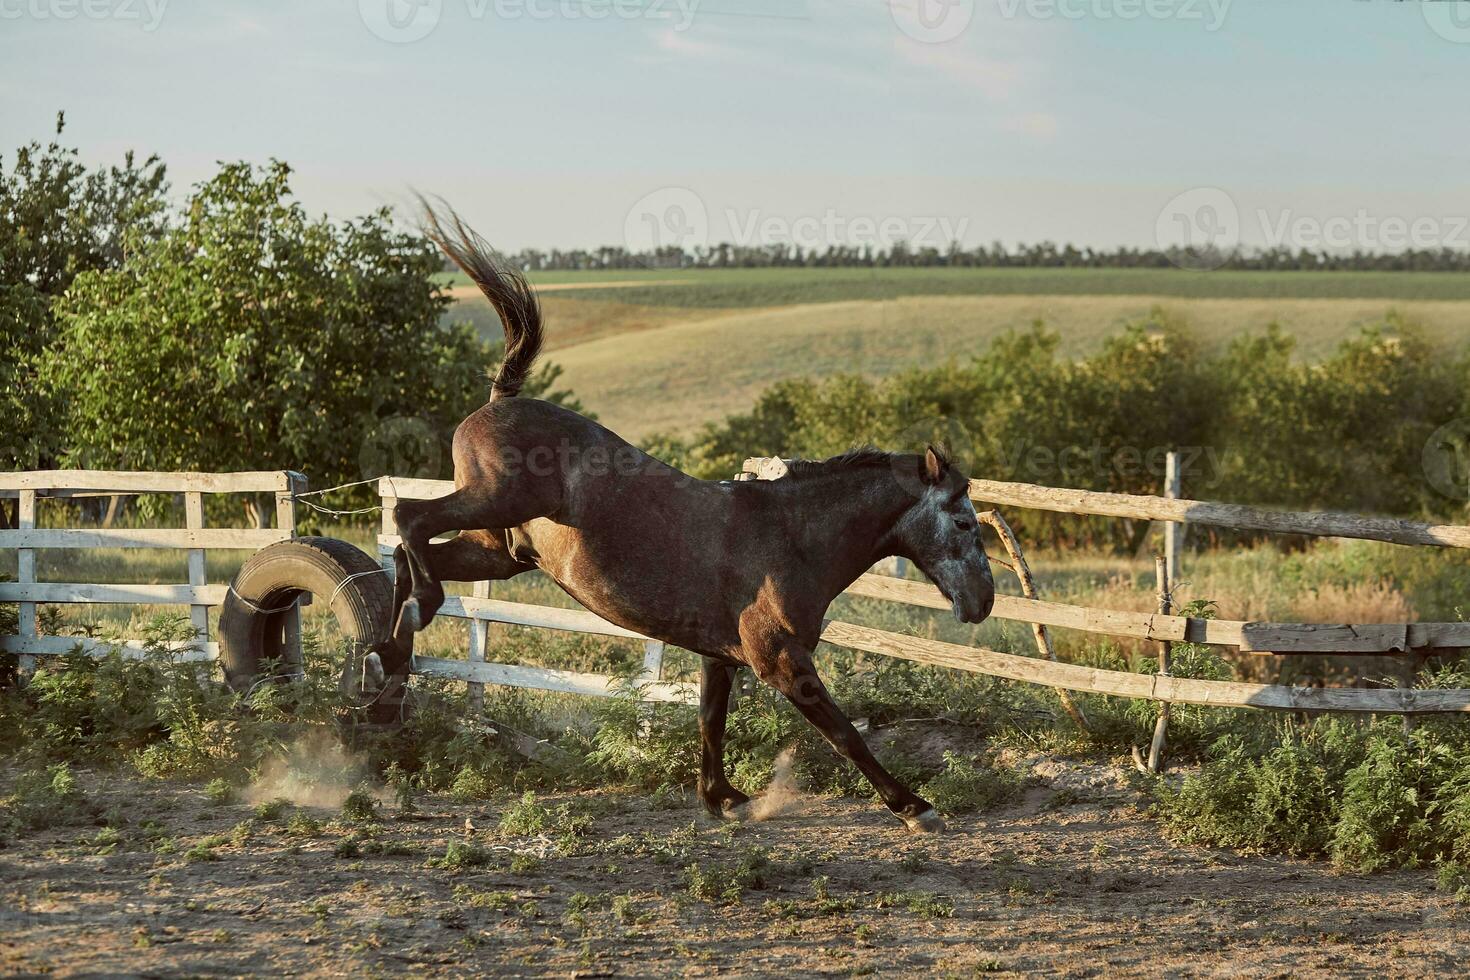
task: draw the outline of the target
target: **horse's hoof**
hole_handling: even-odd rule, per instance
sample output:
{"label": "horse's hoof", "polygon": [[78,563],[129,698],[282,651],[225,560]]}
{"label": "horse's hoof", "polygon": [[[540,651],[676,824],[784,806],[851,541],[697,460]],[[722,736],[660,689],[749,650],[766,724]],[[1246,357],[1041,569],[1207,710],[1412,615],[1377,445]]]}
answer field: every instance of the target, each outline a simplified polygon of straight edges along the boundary
{"label": "horse's hoof", "polygon": [[722,803],[720,814],[721,819],[732,822],[742,823],[750,821],[753,817],[754,810],[749,799],[741,801],[726,801]]}
{"label": "horse's hoof", "polygon": [[395,633],[399,635],[406,633],[415,633],[421,630],[423,625],[418,598],[410,597],[404,601],[400,613],[399,620]]}
{"label": "horse's hoof", "polygon": [[943,833],[946,829],[946,825],[932,807],[915,816],[900,815],[910,833]]}
{"label": "horse's hoof", "polygon": [[381,690],[386,680],[386,674],[379,653],[371,652],[364,657],[363,666],[363,687],[365,692],[376,692]]}

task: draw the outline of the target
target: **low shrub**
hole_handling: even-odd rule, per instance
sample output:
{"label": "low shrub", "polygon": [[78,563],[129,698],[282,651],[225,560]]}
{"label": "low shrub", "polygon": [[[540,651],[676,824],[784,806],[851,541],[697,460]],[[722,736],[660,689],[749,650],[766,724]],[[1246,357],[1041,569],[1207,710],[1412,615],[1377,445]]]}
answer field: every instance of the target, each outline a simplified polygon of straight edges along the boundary
{"label": "low shrub", "polygon": [[975,759],[947,751],[944,755],[946,769],[919,787],[919,793],[929,800],[940,812],[948,814],[962,814],[990,808],[1012,799],[1019,794],[1023,784],[1022,776],[1013,770],[999,766],[988,756]]}

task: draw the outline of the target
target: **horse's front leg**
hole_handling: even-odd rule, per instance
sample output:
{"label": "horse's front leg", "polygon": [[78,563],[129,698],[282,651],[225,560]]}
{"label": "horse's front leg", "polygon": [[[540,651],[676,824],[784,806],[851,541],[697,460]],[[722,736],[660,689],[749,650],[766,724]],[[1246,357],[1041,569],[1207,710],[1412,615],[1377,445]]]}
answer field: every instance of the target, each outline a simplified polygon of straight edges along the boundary
{"label": "horse's front leg", "polygon": [[875,788],[887,807],[913,832],[935,832],[944,830],[944,824],[931,805],[894,778],[872,754],[858,732],[832,698],[814,667],[809,649],[790,636],[776,636],[745,644],[744,651],[752,668],[760,679],[784,694],[838,752],[854,763]]}
{"label": "horse's front leg", "polygon": [[716,817],[733,816],[737,808],[749,802],[749,797],[732,787],[728,781],[723,764],[723,747],[732,683],[738,667],[706,658],[702,662],[699,713],[701,743],[701,765],[698,786],[698,793],[707,810]]}

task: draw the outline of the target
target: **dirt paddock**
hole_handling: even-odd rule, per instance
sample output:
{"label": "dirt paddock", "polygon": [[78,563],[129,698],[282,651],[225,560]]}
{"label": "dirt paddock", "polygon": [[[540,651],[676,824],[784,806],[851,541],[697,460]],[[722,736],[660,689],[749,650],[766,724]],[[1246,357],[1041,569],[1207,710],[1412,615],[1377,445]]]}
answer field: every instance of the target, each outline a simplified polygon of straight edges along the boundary
{"label": "dirt paddock", "polygon": [[[410,818],[385,804],[381,824],[353,828],[334,810],[291,805],[263,818],[250,803],[211,803],[199,787],[150,784],[109,777],[93,800],[113,809],[113,829],[88,823],[21,835],[0,852],[0,971],[7,975],[503,975],[516,976],[901,975],[1422,975],[1459,972],[1470,953],[1470,924],[1457,902],[1436,893],[1428,872],[1341,876],[1322,864],[1177,848],[1162,842],[1131,790],[1092,796],[1040,786],[1017,805],[952,822],[941,837],[911,837],[873,804],[811,797],[767,823],[722,824],[695,814],[691,799],[607,792],[543,797],[538,803],[580,815],[576,829],[517,835],[498,830],[506,806],[424,799]],[[454,843],[462,861],[442,861]]]}

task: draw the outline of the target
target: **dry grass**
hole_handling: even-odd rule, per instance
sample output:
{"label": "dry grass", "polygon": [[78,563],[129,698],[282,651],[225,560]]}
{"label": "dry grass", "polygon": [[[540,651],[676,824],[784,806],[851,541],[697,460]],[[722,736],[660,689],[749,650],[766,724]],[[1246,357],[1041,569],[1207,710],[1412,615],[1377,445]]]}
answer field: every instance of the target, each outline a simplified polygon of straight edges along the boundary
{"label": "dry grass", "polygon": [[[632,440],[660,431],[685,431],[749,408],[759,390],[782,378],[850,372],[881,376],[907,367],[978,355],[997,335],[1041,319],[1061,333],[1065,355],[1089,352],[1122,324],[1146,316],[1155,304],[1185,318],[1204,342],[1217,343],[1278,321],[1300,340],[1303,356],[1320,357],[1364,324],[1376,322],[1392,309],[1423,325],[1433,340],[1456,344],[1470,333],[1470,304],[1457,302],[1397,302],[1369,299],[1195,299],[1140,296],[1013,295],[921,296],[738,310],[644,306],[603,299],[578,299],[555,293],[546,298],[555,361],[565,369],[564,382],[609,426]],[[498,330],[481,305],[481,330]]]}

